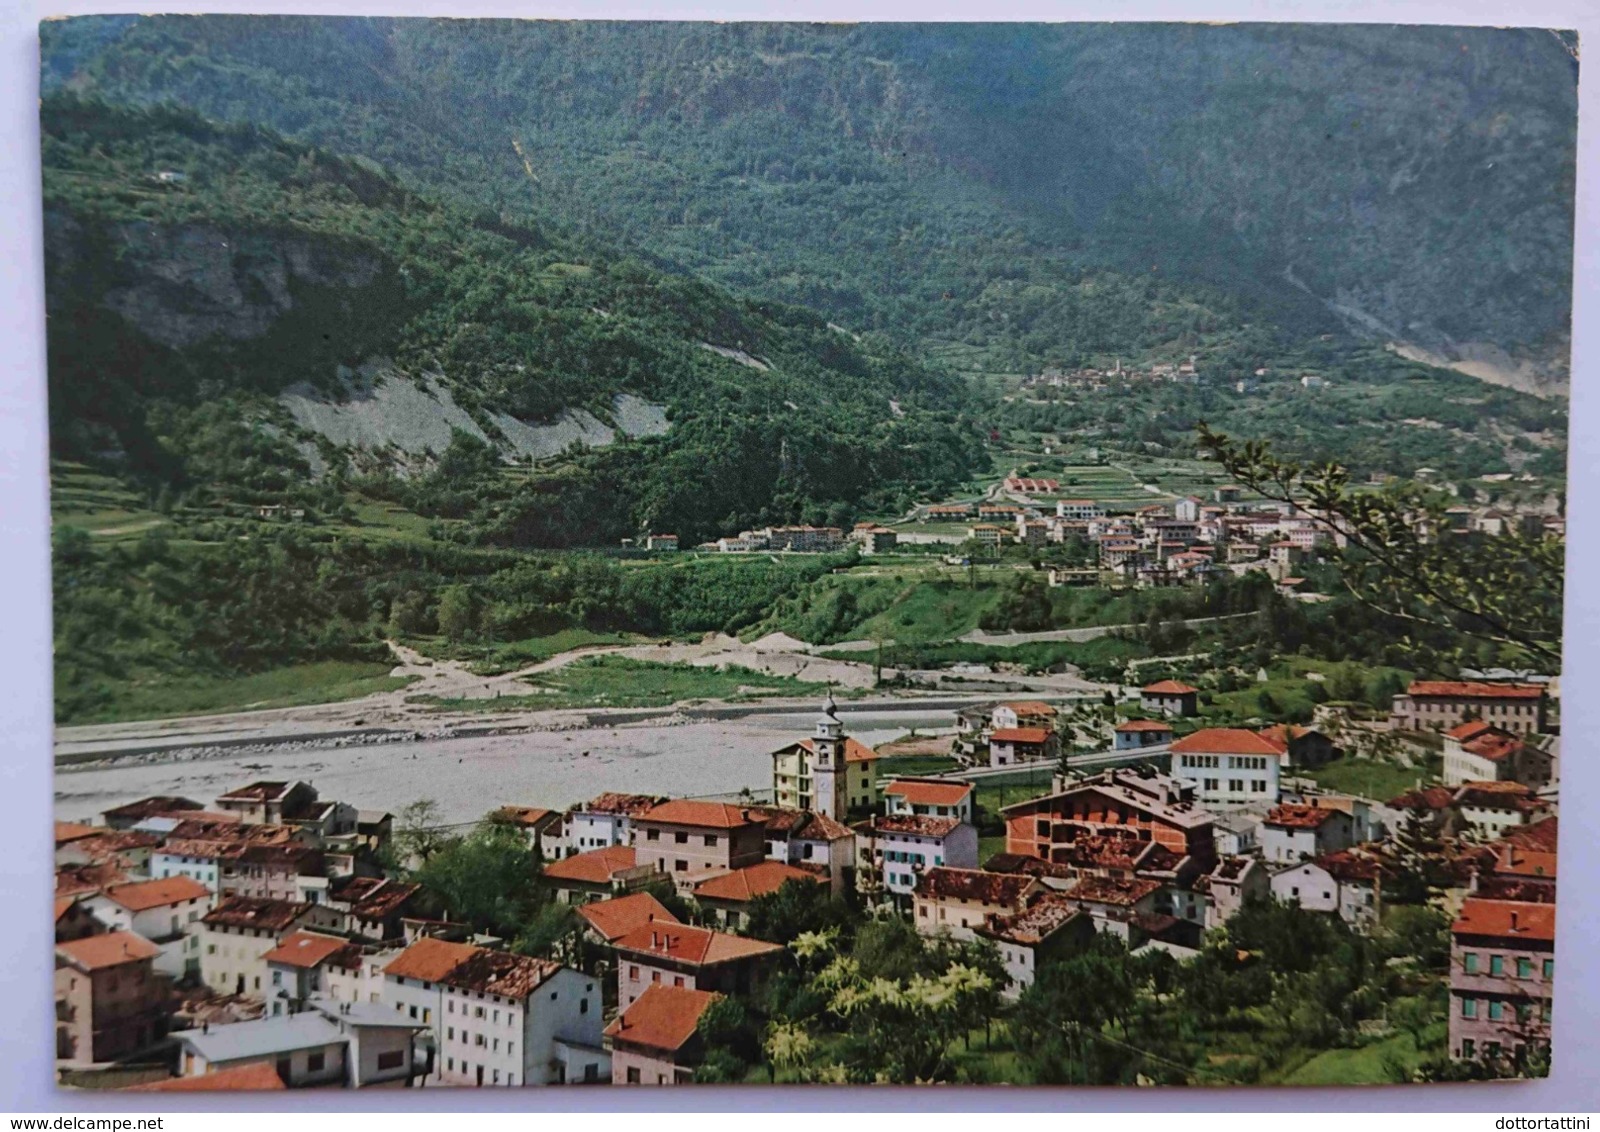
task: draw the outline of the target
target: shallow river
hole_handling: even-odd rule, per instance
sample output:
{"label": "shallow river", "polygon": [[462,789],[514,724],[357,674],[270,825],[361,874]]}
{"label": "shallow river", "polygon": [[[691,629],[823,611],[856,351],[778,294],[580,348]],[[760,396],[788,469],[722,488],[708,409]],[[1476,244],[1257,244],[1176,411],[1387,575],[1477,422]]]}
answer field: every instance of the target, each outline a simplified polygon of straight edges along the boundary
{"label": "shallow river", "polygon": [[[107,808],[153,794],[183,795],[209,805],[217,795],[257,779],[301,779],[311,782],[323,797],[392,813],[420,797],[437,800],[448,823],[473,821],[502,803],[562,808],[607,790],[695,797],[771,789],[771,750],[811,734],[816,714],[802,711],[669,726],[649,724],[334,748],[253,752],[195,761],[152,764],[130,763],[56,772],[56,817],[82,820]],[[840,709],[848,734],[872,746],[917,729],[950,727],[952,713],[926,710],[852,712]]]}

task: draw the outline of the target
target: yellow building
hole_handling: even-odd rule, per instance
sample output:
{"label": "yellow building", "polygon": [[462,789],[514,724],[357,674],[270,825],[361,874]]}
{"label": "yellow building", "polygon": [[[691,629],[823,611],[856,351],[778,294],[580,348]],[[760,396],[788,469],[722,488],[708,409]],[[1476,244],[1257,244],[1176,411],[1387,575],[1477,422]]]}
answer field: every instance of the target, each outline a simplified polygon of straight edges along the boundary
{"label": "yellow building", "polygon": [[813,735],[772,752],[774,804],[780,807],[811,811],[842,822],[851,809],[876,809],[881,799],[873,767],[878,755],[866,745],[845,736],[830,693]]}

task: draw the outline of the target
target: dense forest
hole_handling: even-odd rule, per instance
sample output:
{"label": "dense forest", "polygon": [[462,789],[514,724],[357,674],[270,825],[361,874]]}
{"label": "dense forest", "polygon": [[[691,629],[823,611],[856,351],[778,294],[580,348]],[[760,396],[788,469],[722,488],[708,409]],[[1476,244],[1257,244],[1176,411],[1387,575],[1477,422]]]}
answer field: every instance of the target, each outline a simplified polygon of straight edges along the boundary
{"label": "dense forest", "polygon": [[[381,356],[412,381],[436,374],[478,430],[438,457],[434,490],[413,489],[425,512],[436,513],[452,482],[494,507],[478,517],[500,544],[554,546],[606,542],[650,528],[697,539],[756,522],[840,518],[867,499],[876,504],[939,489],[972,473],[979,450],[974,391],[964,380],[885,341],[864,342],[795,307],[737,299],[701,282],[534,227],[420,198],[368,163],[344,159],[250,126],[217,126],[179,109],[125,110],[63,94],[44,104],[52,440],[59,457],[112,463],[126,474],[178,488],[219,487],[250,499],[306,482],[312,453],[334,478],[393,470],[353,461],[292,421],[273,398],[293,383],[309,383],[334,400],[349,394],[339,370]],[[606,415],[620,392],[663,404],[670,423],[666,433],[581,452],[508,483],[469,453],[473,439],[492,449],[506,429],[578,406]]]}
{"label": "dense forest", "polygon": [[807,305],[846,325],[914,338],[972,369],[1010,370],[1077,362],[1096,351],[1200,350],[1219,324],[1289,327],[1295,337],[1341,329],[1380,341],[1398,339],[1546,390],[1563,385],[1570,287],[1577,50],[1568,37],[1540,30],[1284,25],[858,25],[595,23],[173,16],[52,21],[42,26],[45,88],[93,91],[126,104],[180,103],[219,120],[250,121],[394,168],[408,183],[515,216],[536,213],[650,251],[742,293]]}

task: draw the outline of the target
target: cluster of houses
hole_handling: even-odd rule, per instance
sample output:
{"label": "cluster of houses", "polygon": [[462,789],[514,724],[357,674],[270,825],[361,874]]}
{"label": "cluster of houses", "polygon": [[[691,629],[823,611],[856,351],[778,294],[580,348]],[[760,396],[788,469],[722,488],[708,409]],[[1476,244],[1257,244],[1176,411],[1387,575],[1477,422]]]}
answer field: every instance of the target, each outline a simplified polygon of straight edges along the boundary
{"label": "cluster of houses", "polygon": [[[748,936],[755,903],[794,884],[856,895],[928,934],[991,942],[1006,969],[1006,996],[1020,996],[1041,969],[1100,932],[1185,960],[1250,900],[1270,897],[1371,929],[1425,828],[1438,853],[1452,925],[1450,1050],[1457,1059],[1518,1060],[1548,1041],[1553,935],[1557,766],[1548,753],[1546,688],[1531,683],[1415,683],[1396,700],[1394,729],[1435,732],[1446,748],[1445,780],[1385,801],[1323,792],[1296,775],[1339,756],[1329,737],[1309,727],[1190,728],[1197,689],[1169,679],[1140,690],[1141,718],[1118,722],[1104,768],[1092,775],[1052,766],[1048,789],[987,816],[978,810],[975,780],[1059,757],[1058,708],[1032,700],[963,712],[954,742],[971,753],[968,769],[929,777],[879,775],[877,753],[848,735],[830,696],[809,734],[772,752],[772,803],[605,793],[564,810],[505,805],[489,816],[521,832],[542,861],[543,883],[580,921],[584,950],[533,958],[458,923],[427,917],[419,888],[385,872],[394,819],[321,798],[307,782],[255,782],[217,797],[211,809],[184,797],[152,797],[104,811],[94,822],[56,824],[57,1056],[64,1071],[119,1067],[146,1079],[139,1089],[670,1084],[692,1081],[704,1050],[698,1021],[720,996],[750,996],[784,960],[784,947]],[[1004,833],[1004,849],[980,860],[979,823]]]}
{"label": "cluster of houses", "polygon": [[701,545],[698,549],[726,553],[747,553],[769,551],[779,551],[813,553],[827,553],[842,549],[845,544],[845,534],[840,528],[803,525],[775,526],[743,531],[735,536],[726,536]]}
{"label": "cluster of houses", "polygon": [[1152,363],[1144,368],[1124,367],[1118,357],[1109,368],[1084,367],[1071,371],[1051,367],[1022,379],[1022,389],[1060,388],[1099,392],[1116,385],[1159,383],[1198,385],[1201,381],[1196,358],[1192,355],[1182,362]]}
{"label": "cluster of houses", "polygon": [[928,521],[967,522],[968,539],[986,546],[1020,545],[1037,548],[1079,540],[1093,548],[1094,568],[1052,571],[1051,584],[1104,584],[1169,585],[1203,581],[1215,571],[1264,570],[1288,590],[1303,584],[1296,572],[1340,539],[1311,513],[1287,504],[1242,501],[1242,489],[1231,484],[1216,488],[1214,503],[1190,496],[1168,504],[1151,504],[1126,513],[1113,513],[1093,499],[1055,498],[1053,505],[1036,497],[1058,495],[1058,481],[1013,475],[1002,482],[1011,500],[937,504],[922,509]]}

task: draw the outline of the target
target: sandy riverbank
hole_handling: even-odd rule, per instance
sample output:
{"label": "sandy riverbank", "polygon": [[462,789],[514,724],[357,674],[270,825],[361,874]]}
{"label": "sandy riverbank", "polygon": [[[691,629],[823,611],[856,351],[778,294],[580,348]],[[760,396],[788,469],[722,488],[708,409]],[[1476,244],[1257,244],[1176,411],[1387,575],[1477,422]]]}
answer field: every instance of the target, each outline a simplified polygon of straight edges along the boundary
{"label": "sandy riverbank", "polygon": [[[218,794],[254,779],[305,779],[325,795],[363,808],[395,810],[421,797],[438,801],[448,822],[470,822],[501,803],[562,807],[606,790],[698,796],[771,788],[771,750],[811,733],[815,710],[781,710],[739,718],[663,725],[660,720],[643,723],[339,747],[268,746],[189,761],[126,761],[57,770],[55,812],[59,819],[82,819],[115,805],[153,794],[178,794],[209,804]],[[909,704],[841,713],[851,734],[873,746],[917,729],[949,726],[950,712]]]}

